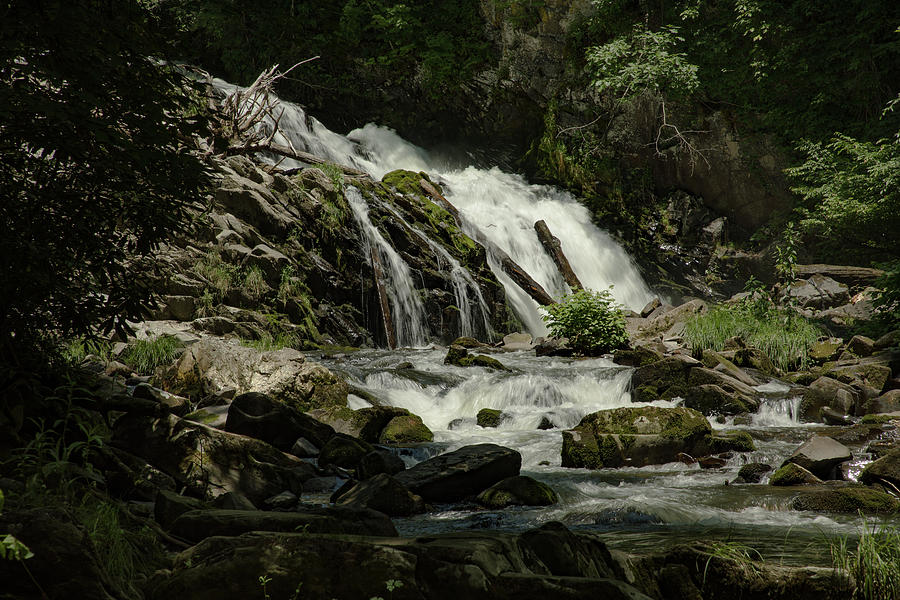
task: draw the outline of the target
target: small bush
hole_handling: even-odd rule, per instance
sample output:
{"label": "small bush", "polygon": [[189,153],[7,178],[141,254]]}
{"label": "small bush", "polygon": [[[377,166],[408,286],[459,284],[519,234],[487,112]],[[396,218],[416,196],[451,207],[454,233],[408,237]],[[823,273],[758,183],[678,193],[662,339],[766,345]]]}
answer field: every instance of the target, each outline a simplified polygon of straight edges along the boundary
{"label": "small bush", "polygon": [[213,291],[216,298],[222,300],[231,288],[238,271],[236,267],[225,262],[221,258],[216,252],[211,251],[202,260],[195,264],[193,269],[195,273],[205,279]]}
{"label": "small bush", "polygon": [[137,340],[128,347],[122,357],[123,361],[140,373],[151,373],[159,366],[170,364],[174,361],[181,346],[180,342],[173,336],[166,335],[161,335],[151,340]]}
{"label": "small bush", "polygon": [[748,345],[764,352],[779,369],[788,370],[805,367],[809,348],[822,335],[822,331],[810,322],[793,311],[780,309],[771,305],[765,306],[759,302],[716,306],[706,313],[694,316],[685,325],[684,337],[695,351],[709,350],[720,351],[724,349],[725,341],[734,336],[741,336]]}
{"label": "small bush", "polygon": [[596,291],[588,290],[581,290],[565,297],[557,303],[543,308],[547,314],[542,317],[554,337],[568,337],[570,346],[579,352],[587,354],[600,354],[624,346],[628,340],[623,313],[620,306],[616,304],[609,290]]}

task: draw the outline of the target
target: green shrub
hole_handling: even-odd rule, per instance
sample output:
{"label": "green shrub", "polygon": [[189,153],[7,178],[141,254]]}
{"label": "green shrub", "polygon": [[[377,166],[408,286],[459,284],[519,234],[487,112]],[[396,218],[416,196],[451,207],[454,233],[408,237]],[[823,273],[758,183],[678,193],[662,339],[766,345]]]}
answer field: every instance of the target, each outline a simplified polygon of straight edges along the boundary
{"label": "green shrub", "polygon": [[696,353],[705,350],[722,351],[726,340],[735,336],[741,336],[748,345],[764,352],[778,368],[785,370],[805,367],[809,348],[822,335],[822,331],[809,321],[794,312],[757,302],[716,306],[706,313],[694,316],[685,325],[684,337]]}
{"label": "green shrub", "polygon": [[225,262],[221,258],[215,251],[210,251],[203,259],[194,265],[193,269],[196,274],[202,277],[206,281],[213,292],[215,297],[220,300],[224,298],[233,285],[233,281],[238,271],[236,267]]}
{"label": "green shrub", "polygon": [[259,300],[266,292],[268,288],[263,274],[260,268],[254,265],[245,273],[243,284],[246,293],[252,300]]}
{"label": "green shrub", "polygon": [[577,351],[587,354],[600,354],[625,345],[628,340],[623,313],[620,306],[616,304],[609,290],[596,291],[588,290],[581,290],[565,297],[557,303],[543,308],[547,314],[542,317],[554,337],[567,337],[571,346]]}
{"label": "green shrub", "polygon": [[151,373],[159,366],[173,363],[182,344],[172,335],[161,335],[153,339],[143,340],[137,340],[128,347],[122,357],[123,361],[140,373]]}

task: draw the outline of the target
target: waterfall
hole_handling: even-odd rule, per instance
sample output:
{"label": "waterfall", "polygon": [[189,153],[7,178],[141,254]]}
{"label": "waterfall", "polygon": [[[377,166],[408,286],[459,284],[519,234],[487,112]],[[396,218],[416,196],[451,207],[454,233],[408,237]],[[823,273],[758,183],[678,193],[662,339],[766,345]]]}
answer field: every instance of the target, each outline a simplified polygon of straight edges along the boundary
{"label": "waterfall", "polygon": [[799,425],[799,409],[801,397],[793,397],[795,398],[777,399],[770,399],[763,402],[760,407],[757,413],[752,415],[752,421],[755,426],[778,427],[793,427]]}
{"label": "waterfall", "polygon": [[[390,129],[368,124],[343,136],[331,131],[296,105],[282,101],[283,114],[274,141],[363,171],[378,179],[388,172],[397,169],[428,172],[432,178],[443,185],[447,199],[458,208],[466,232],[473,238],[486,238],[505,252],[553,296],[558,297],[569,291],[551,258],[542,247],[533,228],[535,222],[543,219],[559,239],[573,269],[586,288],[602,290],[612,285],[612,296],[627,308],[639,310],[653,297],[627,253],[607,234],[592,224],[588,210],[569,193],[550,186],[531,185],[521,176],[504,172],[497,168],[453,168],[432,157],[424,150],[406,141]],[[537,304],[504,274],[495,260],[489,256],[489,264],[506,291],[508,301],[531,334],[544,335],[547,331]],[[474,313],[482,309],[483,300],[470,303],[465,289],[471,289],[470,283],[459,271],[462,267],[450,263],[450,272],[461,313],[461,321],[471,327],[481,319]],[[225,94],[237,88],[220,80],[214,84]],[[280,165],[286,168],[303,166],[287,158]]]}
{"label": "waterfall", "polygon": [[421,299],[412,284],[413,280],[409,267],[396,251],[385,239],[369,218],[367,204],[361,193],[354,187],[348,186],[346,196],[355,220],[363,233],[364,255],[368,257],[374,249],[385,270],[385,288],[389,299],[397,345],[410,347],[424,345],[427,341],[427,328],[425,324],[425,311]]}

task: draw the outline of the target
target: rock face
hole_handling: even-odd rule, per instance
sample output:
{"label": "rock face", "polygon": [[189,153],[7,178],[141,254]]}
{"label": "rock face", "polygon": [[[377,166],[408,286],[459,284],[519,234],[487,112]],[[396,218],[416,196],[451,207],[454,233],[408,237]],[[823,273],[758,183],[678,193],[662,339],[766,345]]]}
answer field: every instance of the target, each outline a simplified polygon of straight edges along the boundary
{"label": "rock face", "polygon": [[687,408],[663,408],[650,406],[646,407],[622,408],[600,411],[585,416],[573,430],[563,431],[562,466],[592,468],[630,466],[642,466],[676,461],[676,454],[702,455],[708,452],[707,438],[712,430],[705,417],[697,411]]}
{"label": "rock face", "polygon": [[303,354],[290,348],[264,352],[219,339],[205,338],[187,349],[176,364],[174,378],[177,385],[199,384],[202,391],[208,395],[220,395],[231,389],[235,395],[250,392],[259,392],[302,411],[321,406],[345,406],[349,386],[323,366],[307,361]]}
{"label": "rock face", "polygon": [[479,494],[476,499],[478,503],[488,508],[498,509],[514,505],[537,506],[548,506],[558,502],[558,497],[554,490],[547,485],[530,477],[520,475],[502,480]]}
{"label": "rock face", "polygon": [[249,392],[236,397],[229,407],[225,427],[227,431],[253,437],[267,442],[285,452],[291,452],[298,438],[304,438],[320,449],[335,433],[332,427],[322,423],[286,404],[277,402],[267,395],[256,392]]}
{"label": "rock face", "polygon": [[793,463],[802,467],[823,480],[838,479],[835,469],[839,464],[852,458],[852,454],[847,447],[831,438],[823,436],[814,436],[802,445],[786,460],[784,464]]}
{"label": "rock face", "polygon": [[429,502],[454,502],[476,494],[505,478],[518,475],[521,467],[521,456],[517,451],[493,444],[477,444],[444,454],[422,462],[396,475],[397,481]]}
{"label": "rock face", "polygon": [[287,490],[299,495],[302,491],[302,483],[315,475],[315,469],[310,465],[259,440],[219,430],[171,415],[165,418],[157,418],[127,415],[116,420],[111,443],[142,458],[173,478],[193,495],[212,498],[227,492],[239,492],[257,504],[269,497]]}

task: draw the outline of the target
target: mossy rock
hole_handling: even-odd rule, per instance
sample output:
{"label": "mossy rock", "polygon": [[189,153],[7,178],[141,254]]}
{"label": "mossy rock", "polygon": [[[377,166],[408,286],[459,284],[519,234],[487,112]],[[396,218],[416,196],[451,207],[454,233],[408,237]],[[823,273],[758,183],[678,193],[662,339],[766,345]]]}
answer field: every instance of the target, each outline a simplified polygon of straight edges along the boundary
{"label": "mossy rock", "polygon": [[476,355],[468,359],[466,366],[478,366],[494,370],[509,371],[509,369],[498,360],[492,357],[484,355]]}
{"label": "mossy rock", "polygon": [[736,351],[733,362],[740,367],[752,368],[768,375],[775,376],[779,375],[780,371],[776,368],[773,362],[763,351],[756,348],[743,348]]}
{"label": "mossy rock", "polygon": [[420,417],[411,414],[395,417],[389,421],[382,431],[379,440],[380,443],[387,444],[410,444],[426,442],[431,442],[434,438],[432,431],[425,425]]}
{"label": "mossy rock", "polygon": [[718,385],[712,384],[703,384],[690,387],[684,395],[684,406],[694,409],[705,415],[734,415],[752,412],[756,407],[746,400],[740,392],[730,392]]}
{"label": "mossy rock", "polygon": [[700,439],[711,433],[711,428],[705,417],[698,411],[683,407],[669,408],[646,406],[644,407],[625,407],[598,411],[585,416],[579,424],[577,428],[586,428],[595,434],[609,433],[614,434],[655,434],[674,439]]}
{"label": "mossy rock", "polygon": [[790,486],[808,484],[814,484],[823,483],[820,479],[806,469],[794,463],[788,463],[777,470],[770,478],[769,485],[778,486]]}
{"label": "mossy rock", "polygon": [[497,359],[484,355],[480,355],[470,356],[467,349],[460,345],[453,344],[449,348],[444,360],[444,364],[463,367],[478,366],[495,370],[507,371],[510,370]]}
{"label": "mossy rock", "polygon": [[477,496],[476,501],[487,508],[499,509],[514,505],[531,506],[549,506],[557,503],[559,499],[555,491],[549,486],[530,477],[518,475],[504,479],[483,491]]}
{"label": "mossy rock", "polygon": [[563,439],[561,454],[561,467],[576,468],[599,469],[604,466],[597,443],[596,437],[590,433],[586,434],[577,430],[562,431]]}
{"label": "mossy rock", "polygon": [[468,358],[468,351],[464,346],[454,344],[450,346],[443,362],[447,365],[464,366],[463,361]]}
{"label": "mossy rock", "polygon": [[884,424],[893,421],[900,420],[900,412],[895,414],[867,414],[863,416],[860,422],[863,424]]}
{"label": "mossy rock", "polygon": [[770,465],[763,463],[749,463],[744,465],[739,469],[737,477],[734,482],[737,483],[759,483],[764,475],[772,471],[772,467]]}
{"label": "mossy rock", "polygon": [[654,363],[662,359],[663,355],[646,347],[640,346],[627,349],[618,349],[613,352],[613,362],[622,365],[636,367],[646,366]]}
{"label": "mossy rock", "polygon": [[809,358],[817,362],[827,361],[836,358],[843,345],[843,340],[839,338],[831,338],[826,340],[817,342],[813,344],[809,347],[808,354]]}
{"label": "mossy rock", "polygon": [[484,428],[497,428],[501,422],[505,420],[505,414],[500,410],[496,409],[484,408],[479,411],[476,416],[476,420],[478,425]]}
{"label": "mossy rock", "polygon": [[335,465],[347,469],[355,469],[363,457],[374,449],[369,443],[346,434],[336,433],[325,444],[320,450],[318,461],[320,467]]}
{"label": "mossy rock", "polygon": [[751,452],[757,450],[751,436],[747,431],[730,431],[707,436],[705,441],[709,449],[709,453],[714,454],[732,451],[737,452]]}
{"label": "mossy rock", "polygon": [[451,346],[456,345],[461,346],[468,349],[484,347],[487,345],[471,337],[466,337],[464,336],[456,338],[452,343]]}
{"label": "mossy rock", "polygon": [[856,514],[860,512],[867,514],[890,514],[897,513],[900,508],[900,501],[884,491],[859,485],[848,485],[848,486],[802,493],[791,500],[790,507],[795,510],[805,510],[819,512]]}

